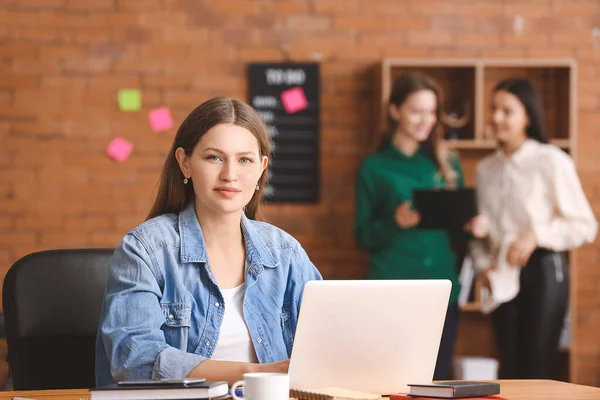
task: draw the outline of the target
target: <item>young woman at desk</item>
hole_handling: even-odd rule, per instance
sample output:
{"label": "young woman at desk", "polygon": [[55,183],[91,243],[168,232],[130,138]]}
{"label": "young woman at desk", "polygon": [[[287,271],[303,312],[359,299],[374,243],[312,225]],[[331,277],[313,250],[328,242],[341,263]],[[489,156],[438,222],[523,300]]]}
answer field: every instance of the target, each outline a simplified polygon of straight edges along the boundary
{"label": "young woman at desk", "polygon": [[[433,79],[421,74],[410,74],[399,77],[394,83],[389,100],[388,118],[389,128],[376,152],[365,159],[358,171],[356,193],[355,233],[359,246],[370,252],[370,265],[367,277],[373,279],[450,279],[453,285],[434,376],[434,379],[450,379],[451,366],[459,314],[457,303],[459,289],[456,257],[451,246],[451,234],[464,240],[469,236],[462,232],[450,232],[443,230],[421,230],[417,228],[421,216],[411,206],[413,189],[427,189],[463,186],[463,176],[458,158],[443,145],[440,120],[442,107],[440,91]],[[477,237],[485,231],[484,221],[476,216],[465,228]]]}
{"label": "young woman at desk", "polygon": [[548,143],[544,130],[541,104],[535,89],[527,79],[517,78],[502,81],[494,88],[492,103],[492,126],[500,148],[478,164],[476,175],[479,208],[488,223],[489,234],[485,241],[472,241],[471,248],[475,266],[480,271],[485,287],[482,298],[483,311],[491,314],[501,360],[500,378],[549,379],[559,351],[559,338],[568,302],[569,271],[566,256],[563,252],[593,241],[597,231],[597,223],[582,188],[572,159],[559,148]]}
{"label": "young woman at desk", "polygon": [[147,221],[128,233],[116,249],[111,262],[105,297],[101,314],[96,353],[96,375],[98,387],[123,380],[196,377],[233,382],[249,371],[287,372],[303,287],[307,281],[322,279],[320,274],[298,242],[285,232],[269,224],[255,221],[265,184],[270,140],[266,127],[255,111],[245,103],[227,98],[215,98],[200,105],[187,117],[178,130],[162,172],[157,196]]}

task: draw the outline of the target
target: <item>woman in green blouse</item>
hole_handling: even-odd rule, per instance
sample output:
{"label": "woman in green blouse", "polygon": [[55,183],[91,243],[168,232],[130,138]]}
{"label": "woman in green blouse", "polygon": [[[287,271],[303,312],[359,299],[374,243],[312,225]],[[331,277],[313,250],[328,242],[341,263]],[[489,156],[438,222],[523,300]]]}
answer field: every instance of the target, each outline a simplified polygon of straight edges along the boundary
{"label": "woman in green blouse", "polygon": [[[388,118],[390,127],[378,150],[366,158],[358,170],[356,196],[355,235],[360,247],[370,252],[370,264],[368,275],[369,279],[449,279],[453,284],[434,376],[436,380],[451,379],[452,360],[457,329],[459,312],[457,302],[459,290],[456,257],[451,247],[451,239],[467,240],[467,232],[450,232],[443,230],[422,230],[417,228],[421,216],[411,208],[412,193],[414,189],[426,189],[448,187],[455,188],[464,186],[462,171],[458,157],[444,147],[442,140],[440,89],[432,79],[422,74],[406,74],[395,80],[389,100]],[[484,220],[476,217],[465,226],[465,230],[476,236],[483,236],[486,229]]]}

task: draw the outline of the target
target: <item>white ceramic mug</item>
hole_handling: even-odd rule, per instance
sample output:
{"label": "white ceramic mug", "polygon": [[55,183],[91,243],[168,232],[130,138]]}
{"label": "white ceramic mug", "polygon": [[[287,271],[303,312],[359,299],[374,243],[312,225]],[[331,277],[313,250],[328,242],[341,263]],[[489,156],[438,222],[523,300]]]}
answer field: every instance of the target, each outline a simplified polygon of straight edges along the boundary
{"label": "white ceramic mug", "polygon": [[231,388],[231,392],[233,399],[241,399],[235,393],[236,388],[242,385],[243,399],[248,400],[289,400],[289,390],[290,382],[288,374],[278,373],[258,372],[260,373],[247,373],[242,376],[245,378],[234,383]]}

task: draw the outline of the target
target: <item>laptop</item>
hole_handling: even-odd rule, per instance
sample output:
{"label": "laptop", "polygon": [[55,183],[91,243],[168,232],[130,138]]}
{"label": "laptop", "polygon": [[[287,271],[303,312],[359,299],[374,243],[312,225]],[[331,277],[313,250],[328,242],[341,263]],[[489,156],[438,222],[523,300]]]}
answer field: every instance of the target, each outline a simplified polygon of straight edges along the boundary
{"label": "laptop", "polygon": [[408,384],[431,383],[438,352],[451,289],[451,282],[447,280],[326,280],[322,281],[310,281],[305,285],[289,368],[290,388],[298,390],[317,390],[334,387],[384,395],[409,391]]}

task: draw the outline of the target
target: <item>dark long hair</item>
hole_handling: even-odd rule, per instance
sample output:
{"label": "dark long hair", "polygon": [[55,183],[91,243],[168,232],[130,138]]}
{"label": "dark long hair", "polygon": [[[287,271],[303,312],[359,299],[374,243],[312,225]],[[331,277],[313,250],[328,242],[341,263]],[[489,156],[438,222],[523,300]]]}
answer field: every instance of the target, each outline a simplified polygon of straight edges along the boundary
{"label": "dark long hair", "polygon": [[505,91],[512,94],[517,97],[524,106],[530,122],[526,129],[526,135],[530,138],[542,143],[548,143],[548,139],[545,132],[543,112],[539,96],[531,81],[526,78],[509,78],[499,82],[495,87],[493,92]]}
{"label": "dark long hair", "polygon": [[[270,154],[270,138],[266,126],[260,117],[252,107],[241,101],[222,97],[217,97],[203,103],[192,111],[183,122],[179,128],[162,170],[157,197],[146,219],[170,213],[178,213],[194,200],[195,195],[192,183],[185,185],[183,181],[184,177],[175,156],[176,151],[180,146],[184,149],[186,156],[190,157],[200,139],[214,126],[225,123],[231,123],[247,129],[257,138],[261,157]],[[255,219],[262,199],[264,189],[267,179],[267,174],[265,170],[258,181],[259,189],[255,191],[253,196],[245,208],[245,213],[248,218]]]}
{"label": "dark long hair", "polygon": [[[437,102],[435,114],[436,114],[437,120],[430,134],[423,144],[426,151],[436,165],[447,182],[451,185],[456,183],[456,172],[450,167],[449,158],[450,154],[446,146],[442,145],[443,134],[442,119],[442,115],[443,99],[441,90],[435,81],[427,75],[422,73],[408,73],[400,76],[395,80],[389,97],[388,106],[392,105],[399,107],[404,103],[411,94],[423,90],[430,90],[435,94]],[[388,109],[387,116],[387,127],[381,138],[378,148],[378,150],[382,150],[390,144],[395,133],[398,127],[398,122],[392,118]]]}

